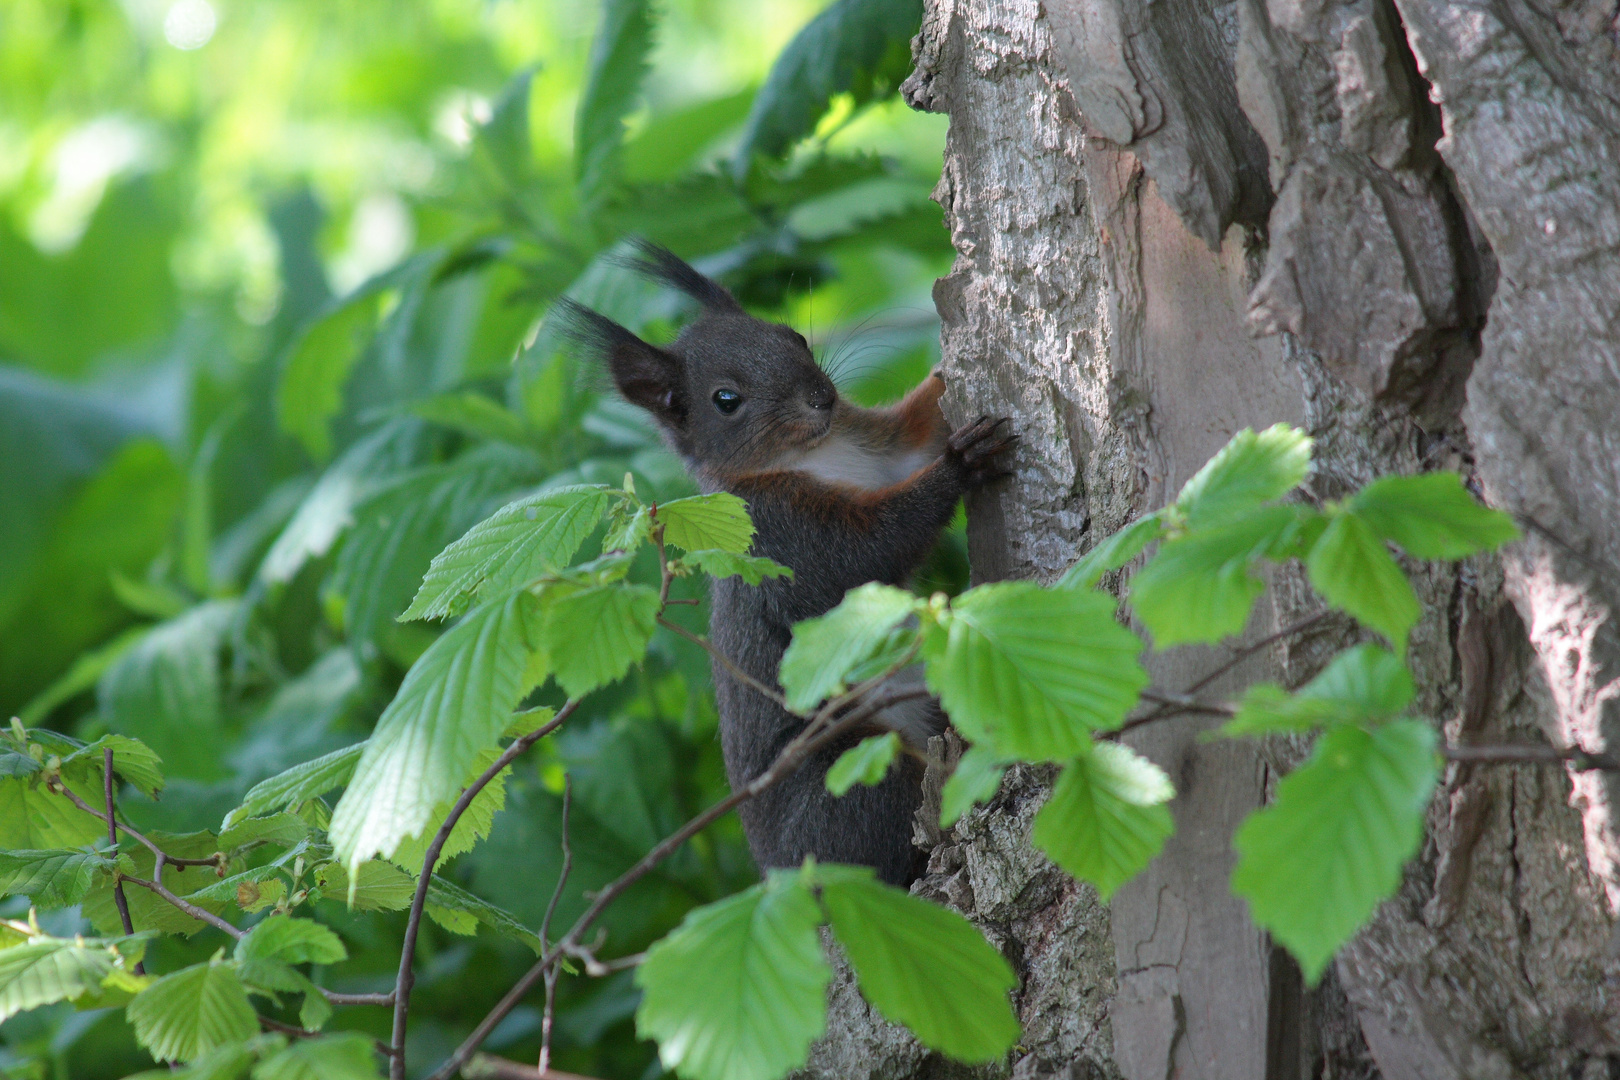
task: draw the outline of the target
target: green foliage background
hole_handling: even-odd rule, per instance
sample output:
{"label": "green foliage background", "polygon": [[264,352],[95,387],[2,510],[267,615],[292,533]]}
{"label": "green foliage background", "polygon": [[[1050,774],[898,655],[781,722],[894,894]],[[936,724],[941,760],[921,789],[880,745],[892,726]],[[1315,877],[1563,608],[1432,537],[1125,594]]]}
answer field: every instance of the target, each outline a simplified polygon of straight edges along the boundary
{"label": "green foliage background", "polygon": [[[951,256],[938,209],[925,198],[939,174],[944,119],[910,113],[892,96],[921,5],[783,0],[674,0],[661,4],[462,0],[339,5],[305,0],[0,0],[0,710],[88,740],[109,732],[137,735],[161,754],[168,784],[158,802],[126,789],[121,805],[147,831],[211,829],[265,776],[362,740],[439,627],[397,622],[435,554],[498,506],[542,483],[623,481],[659,501],[691,493],[680,468],[639,418],[605,397],[541,323],[549,301],[565,291],[655,338],[673,331],[671,302],[606,261],[624,235],[647,235],[719,274],[759,313],[804,328],[861,402],[897,397],[937,360],[937,325],[927,289]],[[510,774],[489,840],[440,871],[536,927],[558,872],[561,776],[572,775],[574,871],[557,917],[565,926],[597,888],[725,789],[704,656],[660,630],[642,669],[592,698],[581,719]],[[521,944],[425,926],[409,1048],[418,1069],[441,1058],[533,959]],[[0,1071],[19,1076],[119,1077],[152,1066],[118,1009],[80,1011],[61,1003],[17,1015],[0,1027]],[[665,864],[606,915],[614,952],[634,952],[671,930],[688,910],[755,880],[734,820],[725,820]],[[635,989],[629,971],[604,980],[561,980],[555,1064],[606,1078],[660,1075],[653,1047],[634,1038]],[[331,989],[365,993],[391,987],[403,915],[321,902],[318,916],[341,933],[349,955]],[[207,960],[217,944],[167,936],[148,945],[148,963],[164,973]],[[522,1007],[496,1033],[489,1050],[532,1058],[539,1011]],[[965,577],[959,541],[945,544],[922,585],[953,589]],[[386,1010],[347,1007],[327,1027],[386,1037]],[[87,906],[41,914],[50,933],[91,932]],[[192,891],[213,880],[205,868],[169,872]],[[0,848],[61,846],[43,843],[6,835]],[[677,617],[700,629],[707,613],[683,607]]]}

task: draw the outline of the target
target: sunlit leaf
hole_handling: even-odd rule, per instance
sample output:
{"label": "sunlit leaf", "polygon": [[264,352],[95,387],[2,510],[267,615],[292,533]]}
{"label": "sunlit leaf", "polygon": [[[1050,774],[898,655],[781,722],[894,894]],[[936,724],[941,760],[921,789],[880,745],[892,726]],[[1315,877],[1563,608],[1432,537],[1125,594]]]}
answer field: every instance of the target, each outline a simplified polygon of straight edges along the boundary
{"label": "sunlit leaf", "polygon": [[1236,716],[1220,730],[1227,735],[1258,734],[1274,731],[1299,731],[1336,723],[1379,721],[1399,715],[1415,696],[1415,683],[1405,666],[1387,650],[1365,643],[1341,653],[1310,683],[1291,694],[1274,684],[1264,683],[1249,686]]}
{"label": "sunlit leaf", "polygon": [[[483,925],[504,937],[523,943],[538,955],[544,950],[536,934],[525,926],[511,913],[463,889],[435,873],[430,882],[428,896],[429,909],[441,923],[448,925],[442,917],[448,914],[460,915],[475,925]],[[471,933],[471,928],[456,932]]]}
{"label": "sunlit leaf", "polygon": [[1259,560],[1283,545],[1300,524],[1300,512],[1294,507],[1282,506],[1256,509],[1230,522],[1205,528],[1164,542],[1151,560],[1131,578],[1129,594],[1132,609],[1152,633],[1158,649],[1185,643],[1213,642],[1241,632],[1264,585],[1255,568]]}
{"label": "sunlit leaf", "polygon": [[[126,884],[124,889],[133,924],[137,931],[152,930],[167,934],[192,935],[205,928],[206,924],[178,909],[147,889]],[[111,878],[97,878],[82,902],[82,912],[101,933],[111,936],[122,932],[122,921],[114,899]],[[215,838],[206,832],[176,835],[153,832],[149,837],[170,855],[179,858],[207,858],[217,849]],[[172,893],[184,896],[219,881],[212,866],[181,868],[171,862],[165,865],[161,883]],[[136,847],[120,855],[121,870],[127,876],[151,880],[155,869],[155,856],[143,847]],[[216,915],[224,909],[224,902],[205,897],[192,900],[197,906]]]}
{"label": "sunlit leaf", "polygon": [[825,786],[834,796],[842,796],[857,783],[870,786],[881,783],[901,748],[900,737],[892,731],[881,735],[870,736],[843,753],[828,770],[825,777]]}
{"label": "sunlit leaf", "polygon": [[664,525],[666,541],[689,552],[715,549],[744,555],[748,550],[754,534],[754,528],[743,500],[732,494],[722,492],[678,499],[657,506],[657,520]]}
{"label": "sunlit leaf", "polygon": [[[506,803],[506,772],[502,771],[489,781],[474,798],[453,827],[439,855],[438,865],[442,866],[448,860],[473,848],[479,841],[488,836],[496,815]],[[421,833],[417,837],[404,839],[394,853],[393,861],[417,873],[423,864],[427,848],[447,818],[452,807],[460,798],[460,790],[435,807]],[[466,788],[490,767],[500,755],[502,749],[492,745],[478,755],[460,787]]]}
{"label": "sunlit leaf", "polygon": [[943,786],[941,807],[940,824],[943,828],[949,828],[974,805],[987,802],[995,796],[999,790],[1006,767],[988,747],[974,746],[968,748],[959,760],[953,773]]}
{"label": "sunlit leaf", "polygon": [[570,697],[577,697],[616,680],[643,657],[655,626],[658,609],[658,592],[646,585],[611,584],[586,588],[547,603],[544,631],[557,681]]}
{"label": "sunlit leaf", "polygon": [[1150,515],[1123,528],[1103,540],[1071,567],[1056,583],[1057,588],[1090,588],[1096,585],[1107,572],[1121,568],[1132,560],[1149,544],[1163,534],[1162,519],[1157,515]]}
{"label": "sunlit leaf", "polygon": [[76,766],[87,765],[100,777],[106,748],[113,750],[113,767],[115,774],[151,798],[155,798],[165,783],[161,768],[162,760],[157,753],[140,740],[120,735],[106,735],[82,748],[63,760],[63,769],[72,769]]}
{"label": "sunlit leaf", "polygon": [[1435,732],[1423,723],[1401,720],[1369,730],[1347,724],[1331,729],[1320,738],[1311,758],[1281,781],[1274,804],[1248,817],[1233,839],[1239,860],[1232,877],[1232,890],[1247,900],[1252,918],[1296,957],[1310,982],[1315,983],[1332,957],[1399,885],[1403,865],[1418,851],[1428,802],[1438,773]]}
{"label": "sunlit leaf", "polygon": [[[30,778],[0,779],[0,847],[13,850],[37,850],[80,847],[105,839],[107,826],[101,820],[82,811],[62,795],[51,793],[42,783]],[[102,802],[102,792],[85,780],[65,779],[66,786],[92,807]]]}
{"label": "sunlit leaf", "polygon": [[110,857],[96,852],[58,850],[0,850],[0,896],[24,895],[30,898],[31,905],[41,909],[65,907],[81,901],[97,874],[110,872],[114,864]]}
{"label": "sunlit leaf", "polygon": [[194,965],[160,978],[128,1004],[126,1013],[139,1041],[158,1061],[188,1061],[218,1047],[250,1038],[258,1032],[257,1018],[232,964],[216,961]]}
{"label": "sunlit leaf", "polygon": [[767,558],[743,555],[717,549],[689,551],[679,562],[716,578],[741,576],[746,584],[758,585],[767,577],[792,579],[794,571]]}
{"label": "sunlit leaf", "polygon": [[411,905],[416,887],[416,880],[411,874],[391,863],[381,860],[371,860],[361,864],[352,880],[342,863],[329,863],[319,868],[316,875],[318,883],[329,896],[348,903],[353,910],[402,910]]}
{"label": "sunlit leaf", "polygon": [[821,898],[837,940],[848,956],[862,994],[884,1017],[907,1026],[924,1045],[965,1062],[987,1062],[1003,1058],[1019,1035],[1019,1026],[1006,995],[1018,982],[1010,966],[974,926],[958,914],[877,881],[868,867],[820,866],[816,872],[821,884]]}
{"label": "sunlit leaf", "polygon": [[1304,480],[1310,468],[1312,441],[1303,431],[1281,422],[1256,434],[1251,428],[1239,432],[1184,485],[1175,505],[1193,530],[1228,521],[1234,516],[1284,496]]}
{"label": "sunlit leaf", "polygon": [[235,954],[238,959],[274,959],[291,964],[307,963],[332,964],[345,960],[349,953],[332,929],[311,920],[286,916],[273,916],[262,921],[236,943]]}
{"label": "sunlit leaf", "polygon": [[1343,511],[1333,516],[1306,560],[1309,580],[1327,601],[1383,635],[1395,646],[1396,654],[1404,654],[1408,632],[1421,616],[1421,606],[1406,576],[1372,528],[1355,512]]}
{"label": "sunlit leaf", "polygon": [[102,982],[120,962],[117,951],[109,947],[58,939],[46,939],[0,949],[0,1020],[53,1002],[75,1000],[98,991]]}
{"label": "sunlit leaf", "polygon": [[890,586],[872,582],[849,591],[842,602],[825,615],[800,622],[793,627],[793,636],[780,665],[780,678],[790,707],[799,710],[813,709],[820,701],[844,691],[849,672],[887,641],[892,631],[917,609],[918,602],[909,592]]}
{"label": "sunlit leaf", "polygon": [[1095,886],[1104,901],[1156,857],[1174,828],[1167,804],[1175,792],[1167,776],[1157,766],[1117,743],[1099,741],[1090,752],[1067,765],[1045,806],[1037,813],[1032,832],[1032,842],[1068,873]]}
{"label": "sunlit leaf", "polygon": [[1458,559],[1480,551],[1493,550],[1520,537],[1519,531],[1509,514],[1483,506],[1473,499],[1456,473],[1447,471],[1411,476],[1382,478],[1366,486],[1351,499],[1348,506],[1379,536],[1396,543],[1411,556],[1421,559]]}
{"label": "sunlit leaf", "polygon": [[247,794],[242,804],[225,817],[222,828],[229,829],[233,824],[246,818],[295,807],[347,783],[366,746],[363,742],[329,753],[292,767],[255,785]]}
{"label": "sunlit leaf", "polygon": [[376,1080],[380,1078],[372,1038],[359,1032],[340,1032],[311,1039],[293,1039],[283,1049],[265,1058],[253,1069],[252,1080]]}

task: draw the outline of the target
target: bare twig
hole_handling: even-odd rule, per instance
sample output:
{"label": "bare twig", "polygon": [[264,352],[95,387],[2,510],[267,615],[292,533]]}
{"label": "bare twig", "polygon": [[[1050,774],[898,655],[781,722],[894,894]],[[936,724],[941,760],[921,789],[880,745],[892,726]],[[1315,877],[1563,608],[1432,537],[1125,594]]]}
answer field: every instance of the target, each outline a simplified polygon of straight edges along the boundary
{"label": "bare twig", "polygon": [[387,1006],[394,1004],[395,996],[392,992],[384,993],[343,993],[331,991],[321,988],[321,992],[327,1001],[334,1005],[364,1005]]}
{"label": "bare twig", "polygon": [[1250,643],[1237,647],[1230,658],[1187,688],[1186,694],[1192,695],[1203,689],[1253,655],[1278,642],[1304,632],[1329,619],[1335,613],[1330,609],[1325,609]]}
{"label": "bare twig", "polygon": [[601,961],[596,958],[593,950],[582,946],[574,946],[568,950],[568,955],[582,962],[586,974],[592,977],[602,977],[638,966],[646,960],[646,952],[637,953],[607,961]]}
{"label": "bare twig", "polygon": [[1612,754],[1586,752],[1577,746],[1560,750],[1550,746],[1530,744],[1506,744],[1499,745],[1446,746],[1441,749],[1442,756],[1451,761],[1478,764],[1563,764],[1575,771],[1620,771],[1620,758]]}
{"label": "bare twig", "polygon": [[[104,749],[104,790],[108,839],[116,860],[118,840],[115,814],[113,750],[109,747]],[[120,875],[115,872],[113,876],[114,882],[114,899],[126,937],[134,934],[134,928],[126,896]],[[144,962],[138,962],[134,968],[135,975],[145,975]]]}
{"label": "bare twig", "polygon": [[410,909],[392,1001],[394,1009],[390,1061],[390,1080],[404,1080],[406,1075],[404,1050],[410,998],[414,983],[414,955],[434,866],[453,829],[473,800],[496,776],[536,742],[558,728],[579,705],[577,699],[565,703],[550,721],[533,731],[514,740],[492,764],[462,792],[427,849],[418,883]]}
{"label": "bare twig", "polygon": [[[563,859],[558,879],[542,920],[540,937],[543,944],[549,944],[551,921],[571,871],[572,857],[568,831],[571,800],[571,779],[565,773],[561,812],[561,843]],[[555,965],[547,971],[545,978],[545,1001],[542,1019],[542,1039],[538,1059],[538,1070],[542,1075],[549,1070],[555,1001],[555,992],[559,969]]]}
{"label": "bare twig", "polygon": [[529,1066],[494,1056],[479,1054],[469,1061],[462,1074],[470,1080],[594,1080],[579,1074],[543,1069],[537,1070]]}
{"label": "bare twig", "polygon": [[245,936],[245,932],[223,919],[175,895],[158,881],[126,876],[123,880],[131,884],[147,889],[188,915],[221,930],[234,939],[239,940]]}
{"label": "bare twig", "polygon": [[105,814],[91,806],[63,783],[58,782],[50,788],[57,793],[65,796],[78,808],[109,825],[109,830],[114,826],[144,846],[155,855],[164,855],[168,862],[176,866],[209,866],[217,868],[222,864],[218,855],[206,858],[196,859],[172,857],[165,854],[149,839],[126,823],[117,822],[113,815]]}
{"label": "bare twig", "polygon": [[518,980],[449,1058],[432,1073],[427,1080],[446,1080],[462,1067],[492,1031],[559,959],[577,949],[581,936],[617,897],[683,844],[743,802],[757,796],[793,774],[812,754],[890,705],[930,695],[926,689],[918,688],[875,695],[812,735],[810,730],[847,700],[847,695],[824,704],[803,732],[782,749],[774,763],[747,785],[697,815],[653,848],[631,868],[597,893],[592,903],[557,944],[548,948],[542,957]]}
{"label": "bare twig", "polygon": [[786,701],[782,694],[750,675],[716,647],[706,638],[697,635],[659,615],[658,620],[659,624],[700,647],[719,663],[735,678],[768,699],[787,710]]}

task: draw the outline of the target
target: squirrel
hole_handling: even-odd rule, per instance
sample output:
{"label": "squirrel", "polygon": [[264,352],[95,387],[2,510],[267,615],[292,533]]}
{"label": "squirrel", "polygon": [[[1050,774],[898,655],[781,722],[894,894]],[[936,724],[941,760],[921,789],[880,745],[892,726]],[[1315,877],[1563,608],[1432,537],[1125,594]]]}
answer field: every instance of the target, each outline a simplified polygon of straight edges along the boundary
{"label": "squirrel", "polygon": [[[852,588],[874,581],[903,586],[949,522],[964,491],[1007,474],[996,459],[1015,442],[1004,421],[983,417],[952,432],[938,404],[946,384],[936,371],[892,408],[864,409],[844,400],[796,330],[748,315],[728,290],[660,246],[638,241],[640,256],[630,267],[697,300],[702,312],[669,346],[657,347],[591,309],[563,298],[559,312],[570,334],[603,360],[620,395],[651,415],[704,493],[727,491],[745,500],[756,528],[753,551],[791,568],[795,575],[750,586],[735,577],[715,579],[711,593],[711,642],[734,664],[764,685],[775,686],[794,623],[826,613]],[[890,884],[906,885],[918,875],[922,856],[911,844],[911,819],[921,799],[921,755],[907,754],[882,782],[835,797],[824,786],[826,771],[870,730],[854,731],[814,754],[790,777],[738,807],[750,849],[760,869],[798,866],[808,854],[822,861],[868,865]],[[771,765],[804,722],[714,662],[713,666],[723,755],[732,790],[738,790]],[[917,751],[947,725],[938,703],[927,699],[893,707],[873,718],[877,730],[895,730]]]}

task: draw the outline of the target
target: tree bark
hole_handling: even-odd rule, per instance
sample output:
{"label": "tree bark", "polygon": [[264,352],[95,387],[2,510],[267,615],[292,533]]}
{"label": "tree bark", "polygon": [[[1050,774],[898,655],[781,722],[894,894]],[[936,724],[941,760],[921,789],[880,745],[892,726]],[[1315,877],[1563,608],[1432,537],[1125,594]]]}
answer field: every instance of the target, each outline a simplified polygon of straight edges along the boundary
{"label": "tree bark", "polygon": [[[1238,430],[1288,420],[1317,439],[1310,495],[1334,499],[1378,475],[1453,467],[1523,522],[1527,538],[1502,555],[1451,566],[1407,564],[1426,610],[1409,653],[1424,710],[1453,742],[1544,739],[1604,752],[1620,740],[1620,210],[1620,20],[1614,0],[1182,0],[929,0],[905,94],[914,107],[950,113],[950,135],[939,189],[959,259],[936,287],[952,420],[988,413],[1015,417],[1022,438],[1016,478],[970,500],[969,544],[976,580],[1055,577],[1098,539],[1173,498],[1183,481]],[[1023,1040],[1008,1061],[972,1070],[943,1061],[873,1015],[844,976],[808,1076],[892,1080],[960,1075],[1081,1078],[1604,1077],[1620,1075],[1620,962],[1613,915],[1620,902],[1619,777],[1536,766],[1450,768],[1431,809],[1429,837],[1400,888],[1313,989],[1229,894],[1230,834],[1304,751],[1303,743],[1205,743],[1185,718],[1141,728],[1132,741],[1177,781],[1176,834],[1153,865],[1107,904],[1050,866],[1028,843],[1029,822],[1049,789],[1046,769],[1014,768],[997,799],[942,836],[926,827],[932,871],[916,888],[970,915],[1016,964]],[[1301,684],[1355,634],[1347,621],[1327,621],[1307,637],[1280,642],[1226,678],[1231,692],[1260,676]],[[1284,568],[1249,630],[1257,638],[1320,608],[1302,574]],[[1148,659],[1156,683],[1176,691],[1216,664],[1226,651],[1181,649]]]}

